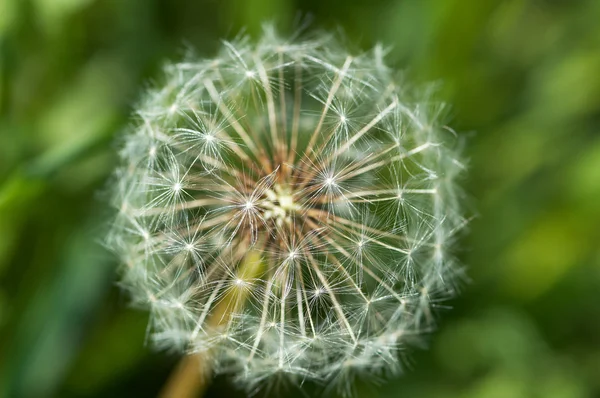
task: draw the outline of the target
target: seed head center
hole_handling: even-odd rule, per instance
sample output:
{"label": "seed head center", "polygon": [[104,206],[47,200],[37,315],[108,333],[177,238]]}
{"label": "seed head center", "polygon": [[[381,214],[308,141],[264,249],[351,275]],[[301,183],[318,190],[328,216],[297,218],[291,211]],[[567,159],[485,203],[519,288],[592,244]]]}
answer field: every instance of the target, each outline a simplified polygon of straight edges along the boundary
{"label": "seed head center", "polygon": [[274,220],[276,224],[281,226],[285,223],[291,223],[294,214],[300,207],[294,200],[293,194],[290,189],[282,185],[276,184],[270,189],[266,190],[265,195],[264,207],[266,208],[264,215],[265,219],[270,219]]}

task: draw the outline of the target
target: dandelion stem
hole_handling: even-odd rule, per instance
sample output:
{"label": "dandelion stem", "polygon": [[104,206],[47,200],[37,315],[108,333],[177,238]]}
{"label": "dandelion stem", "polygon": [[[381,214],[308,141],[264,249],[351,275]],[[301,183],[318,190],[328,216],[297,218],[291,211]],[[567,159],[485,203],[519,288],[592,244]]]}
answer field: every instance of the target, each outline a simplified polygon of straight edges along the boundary
{"label": "dandelion stem", "polygon": [[199,353],[184,356],[179,362],[159,394],[159,398],[195,398],[200,397],[207,387],[210,376],[210,371],[206,369],[207,363],[204,359],[204,355]]}
{"label": "dandelion stem", "polygon": [[[211,350],[189,354],[183,357],[167,381],[159,395],[159,398],[196,398],[201,396],[208,386],[212,371],[210,364]],[[213,310],[206,326],[210,329],[210,333],[219,333],[232,318],[242,307],[248,295],[248,291],[244,290],[240,291],[233,289],[226,293]],[[262,262],[259,250],[251,250],[245,255],[237,272],[238,279],[246,281],[256,279],[262,272]],[[215,292],[221,290],[217,288]]]}

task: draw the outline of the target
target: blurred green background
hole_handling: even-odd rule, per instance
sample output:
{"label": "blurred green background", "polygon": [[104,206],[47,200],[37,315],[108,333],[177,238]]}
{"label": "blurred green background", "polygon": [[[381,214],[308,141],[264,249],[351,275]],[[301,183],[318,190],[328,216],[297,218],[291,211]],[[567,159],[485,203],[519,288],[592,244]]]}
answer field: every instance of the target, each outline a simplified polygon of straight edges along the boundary
{"label": "blurred green background", "polygon": [[[469,267],[471,282],[465,285],[461,297],[447,304],[454,308],[440,313],[439,330],[430,337],[428,346],[407,355],[406,375],[377,386],[358,381],[357,397],[519,397],[562,398],[600,397],[600,23],[600,0],[329,0],[0,0],[0,397],[154,397],[178,359],[176,354],[154,352],[144,345],[147,313],[130,308],[115,283],[116,261],[98,244],[106,215],[103,188],[116,159],[113,137],[127,125],[128,116],[143,86],[159,76],[163,61],[180,58],[189,46],[210,57],[222,38],[231,38],[243,27],[255,35],[264,21],[276,20],[283,32],[291,32],[298,17],[312,16],[312,28],[341,29],[356,46],[366,48],[380,42],[391,46],[388,60],[418,82],[443,81],[440,97],[454,105],[452,126],[467,137],[471,171],[464,184],[478,213],[462,243],[461,257]],[[205,396],[244,396],[221,377],[213,383]],[[288,396],[303,396],[292,389]]]}

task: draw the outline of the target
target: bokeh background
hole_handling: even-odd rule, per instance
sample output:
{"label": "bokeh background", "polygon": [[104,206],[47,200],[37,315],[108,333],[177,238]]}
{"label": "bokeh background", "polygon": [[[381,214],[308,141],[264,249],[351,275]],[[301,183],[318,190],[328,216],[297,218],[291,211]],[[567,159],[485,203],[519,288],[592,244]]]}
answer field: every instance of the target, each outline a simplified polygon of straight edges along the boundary
{"label": "bokeh background", "polygon": [[[464,183],[477,213],[462,243],[461,257],[469,267],[470,282],[439,316],[439,329],[422,348],[409,353],[404,376],[377,385],[358,381],[356,397],[516,397],[565,398],[600,397],[600,23],[600,0],[237,0],[0,0],[0,397],[155,397],[179,357],[171,353],[156,353],[144,344],[147,313],[130,308],[115,282],[116,261],[99,244],[106,213],[103,190],[115,161],[114,136],[127,125],[128,116],[144,85],[159,78],[164,60],[181,58],[188,46],[209,57],[223,38],[231,38],[243,28],[257,35],[264,20],[276,21],[282,32],[291,32],[299,19],[312,18],[311,28],[340,29],[357,48],[367,48],[379,42],[390,46],[389,61],[417,82],[441,81],[440,98],[453,104],[452,126],[468,138],[465,153],[470,159],[470,173]],[[206,397],[244,396],[221,377],[209,387]],[[301,398],[302,392],[291,389],[286,395]]]}

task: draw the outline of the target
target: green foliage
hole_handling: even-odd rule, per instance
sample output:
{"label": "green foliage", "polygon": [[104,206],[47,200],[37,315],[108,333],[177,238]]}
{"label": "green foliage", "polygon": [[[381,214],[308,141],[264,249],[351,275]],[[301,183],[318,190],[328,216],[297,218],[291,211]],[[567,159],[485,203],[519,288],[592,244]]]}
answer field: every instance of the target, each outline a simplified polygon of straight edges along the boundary
{"label": "green foliage", "polygon": [[[0,397],[106,397],[155,396],[177,357],[144,348],[146,314],[128,308],[114,282],[116,262],[98,243],[105,214],[103,188],[115,161],[114,134],[125,127],[130,109],[144,83],[157,77],[163,60],[181,57],[188,42],[203,55],[211,55],[222,37],[232,38],[244,25],[252,35],[265,20],[274,20],[291,33],[296,10],[313,16],[313,27],[342,28],[352,44],[368,48],[378,41],[391,47],[387,58],[417,81],[439,80],[447,102],[455,104],[453,127],[470,137],[465,152],[471,159],[468,189],[478,214],[462,244],[472,280],[443,316],[428,348],[410,355],[411,368],[401,377],[376,388],[367,383],[358,383],[356,396],[395,397],[590,397],[600,395],[600,251],[600,205],[600,112],[600,24],[600,2],[593,0],[570,1],[528,0],[485,1],[443,0],[220,1],[98,0],[2,0],[0,10]],[[207,396],[244,396],[221,378],[207,391]]]}

